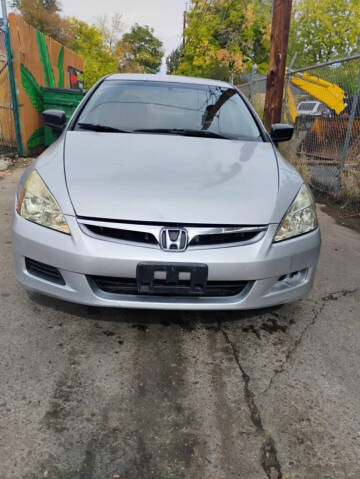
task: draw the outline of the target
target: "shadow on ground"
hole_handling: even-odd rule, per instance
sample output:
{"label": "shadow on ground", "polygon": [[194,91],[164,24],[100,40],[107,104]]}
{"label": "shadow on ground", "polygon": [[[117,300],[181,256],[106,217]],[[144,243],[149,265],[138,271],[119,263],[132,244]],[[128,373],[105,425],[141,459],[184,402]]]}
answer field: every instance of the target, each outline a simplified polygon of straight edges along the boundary
{"label": "shadow on ground", "polygon": [[[141,326],[158,325],[167,326],[176,325],[181,327],[182,329],[191,331],[197,327],[210,327],[217,328],[219,323],[228,322],[244,321],[271,315],[278,316],[283,307],[283,305],[260,309],[252,310],[228,311],[210,311],[156,310],[116,308],[105,308],[81,305],[67,302],[54,298],[49,297],[36,293],[28,293],[30,300],[39,305],[59,312],[84,319],[116,323],[120,322],[124,323],[128,323],[141,328]],[[286,326],[278,324],[275,318],[271,320],[267,327],[265,324],[263,329],[270,333],[280,331],[285,332]],[[256,332],[250,325],[247,332]]]}

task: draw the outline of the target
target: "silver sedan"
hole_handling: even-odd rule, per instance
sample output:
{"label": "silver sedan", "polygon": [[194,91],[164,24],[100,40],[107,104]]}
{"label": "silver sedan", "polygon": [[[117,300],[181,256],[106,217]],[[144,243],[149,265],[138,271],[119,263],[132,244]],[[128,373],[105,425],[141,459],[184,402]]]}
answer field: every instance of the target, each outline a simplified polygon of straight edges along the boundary
{"label": "silver sedan", "polygon": [[312,195],[300,174],[279,155],[274,143],[291,139],[292,127],[275,123],[269,136],[250,104],[234,86],[218,81],[170,76],[113,74],[99,81],[87,94],[67,125],[64,112],[56,110],[44,111],[44,123],[60,134],[58,140],[42,154],[24,174],[19,184],[13,220],[13,245],[17,280],[27,289],[69,301],[90,305],[129,308],[191,309],[199,310],[260,308],[298,300],[312,288],[320,247],[320,234]]}

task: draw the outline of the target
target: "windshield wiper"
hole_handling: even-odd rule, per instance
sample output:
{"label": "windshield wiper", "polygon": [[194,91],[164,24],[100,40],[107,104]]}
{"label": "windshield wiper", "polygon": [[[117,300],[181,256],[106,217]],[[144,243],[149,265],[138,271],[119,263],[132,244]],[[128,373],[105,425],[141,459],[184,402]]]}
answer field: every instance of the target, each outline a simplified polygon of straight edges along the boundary
{"label": "windshield wiper", "polygon": [[133,132],[140,133],[148,133],[171,134],[184,136],[203,137],[213,138],[228,139],[232,139],[225,136],[217,133],[206,130],[187,129],[169,128],[170,129],[162,128],[153,129],[137,129]]}
{"label": "windshield wiper", "polygon": [[88,123],[82,123],[82,122],[77,124],[81,129],[100,132],[108,132],[129,133],[133,133],[133,131],[129,130],[120,129],[113,127],[105,125]]}

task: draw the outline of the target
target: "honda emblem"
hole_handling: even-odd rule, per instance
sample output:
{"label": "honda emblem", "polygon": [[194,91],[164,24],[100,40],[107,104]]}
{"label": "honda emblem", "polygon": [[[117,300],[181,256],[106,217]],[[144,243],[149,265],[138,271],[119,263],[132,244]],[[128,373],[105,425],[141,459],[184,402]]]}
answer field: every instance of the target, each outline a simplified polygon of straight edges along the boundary
{"label": "honda emblem", "polygon": [[163,228],[160,233],[160,246],[164,251],[179,252],[186,250],[188,243],[188,233],[186,229],[182,228]]}

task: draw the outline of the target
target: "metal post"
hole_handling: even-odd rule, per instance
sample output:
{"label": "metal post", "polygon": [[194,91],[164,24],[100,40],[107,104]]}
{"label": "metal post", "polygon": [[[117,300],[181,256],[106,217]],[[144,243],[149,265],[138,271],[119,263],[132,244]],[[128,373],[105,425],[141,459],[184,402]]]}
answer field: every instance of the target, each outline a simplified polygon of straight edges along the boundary
{"label": "metal post", "polygon": [[257,70],[257,66],[255,63],[252,67],[250,79],[249,99],[250,103],[253,103],[254,91],[254,86],[255,86],[254,82]]}
{"label": "metal post", "polygon": [[20,156],[24,155],[23,145],[22,145],[20,124],[19,117],[19,113],[16,88],[13,65],[10,38],[8,20],[7,15],[7,11],[6,0],[1,0],[3,20],[2,28],[5,34],[5,40],[7,56],[8,70],[10,87],[14,119],[16,139],[18,152]]}
{"label": "metal post", "polygon": [[285,114],[286,110],[286,106],[288,98],[288,88],[291,74],[293,66],[297,56],[297,52],[296,51],[290,62],[289,66],[287,70],[285,82],[284,91],[284,96],[282,110],[283,115]]}
{"label": "metal post", "polygon": [[352,127],[354,118],[358,107],[360,91],[360,67],[358,73],[358,78],[357,87],[354,96],[353,96],[351,112],[347,128],[345,140],[341,159],[340,164],[338,170],[338,174],[335,194],[337,195],[340,193],[342,181],[342,175],[347,157],[350,144]]}

